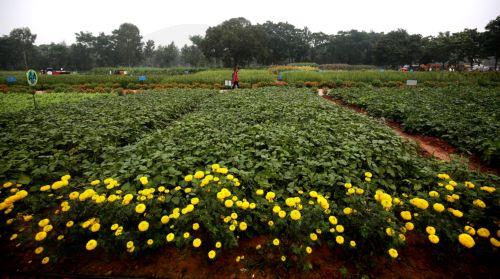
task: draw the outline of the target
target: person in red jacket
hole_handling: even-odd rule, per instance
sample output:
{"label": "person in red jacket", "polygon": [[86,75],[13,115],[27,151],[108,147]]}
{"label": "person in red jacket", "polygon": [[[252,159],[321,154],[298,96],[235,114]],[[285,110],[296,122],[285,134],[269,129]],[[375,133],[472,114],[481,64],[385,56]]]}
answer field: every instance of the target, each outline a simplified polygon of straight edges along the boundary
{"label": "person in red jacket", "polygon": [[232,89],[239,88],[239,83],[238,70],[239,70],[237,66],[234,69],[232,76]]}

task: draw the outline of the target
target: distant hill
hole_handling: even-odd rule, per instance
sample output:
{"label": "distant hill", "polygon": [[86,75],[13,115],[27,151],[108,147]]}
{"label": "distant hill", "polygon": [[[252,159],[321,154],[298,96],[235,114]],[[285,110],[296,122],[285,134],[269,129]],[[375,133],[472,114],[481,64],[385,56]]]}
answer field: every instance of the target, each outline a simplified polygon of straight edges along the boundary
{"label": "distant hill", "polygon": [[209,26],[202,24],[184,24],[182,25],[177,25],[165,28],[148,34],[144,35],[143,41],[151,40],[155,41],[155,46],[162,45],[169,45],[173,40],[175,44],[180,48],[185,44],[191,45],[191,41],[189,39],[190,36],[196,35],[200,35],[204,36],[206,31]]}

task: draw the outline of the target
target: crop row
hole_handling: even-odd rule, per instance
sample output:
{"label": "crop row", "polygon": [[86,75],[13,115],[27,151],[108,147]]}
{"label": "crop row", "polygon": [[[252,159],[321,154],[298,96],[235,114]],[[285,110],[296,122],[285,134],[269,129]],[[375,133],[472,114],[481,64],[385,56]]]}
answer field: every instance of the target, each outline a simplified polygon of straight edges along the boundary
{"label": "crop row", "polygon": [[159,129],[163,129],[184,114],[198,107],[201,101],[209,96],[210,92],[201,90],[193,91],[182,91],[155,93],[139,95],[128,95],[120,97],[97,98],[74,103],[56,103],[37,110],[33,109],[24,110],[16,113],[4,114],[0,117],[0,128],[2,135],[0,142],[0,177],[9,177],[14,178],[22,176],[43,181],[58,175],[62,172],[70,172],[76,175],[87,165],[99,162],[104,151],[113,153],[115,149],[132,143],[146,133]]}
{"label": "crop row", "polygon": [[332,90],[329,94],[335,98],[341,99],[350,104],[354,104],[366,109],[371,114],[388,118],[402,123],[403,127],[406,131],[427,135],[438,136],[465,152],[478,154],[483,160],[494,165],[500,163],[500,91],[475,87],[449,87],[447,88],[427,88],[418,90],[377,88],[357,88]]}

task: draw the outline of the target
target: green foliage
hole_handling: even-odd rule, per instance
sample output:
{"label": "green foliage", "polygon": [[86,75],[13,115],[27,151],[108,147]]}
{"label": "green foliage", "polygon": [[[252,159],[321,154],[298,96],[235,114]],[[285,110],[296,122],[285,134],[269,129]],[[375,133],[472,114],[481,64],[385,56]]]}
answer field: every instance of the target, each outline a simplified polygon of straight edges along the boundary
{"label": "green foliage", "polygon": [[342,89],[330,91],[331,96],[341,99],[350,104],[354,104],[366,109],[370,113],[377,116],[382,116],[402,123],[405,130],[410,132],[441,137],[464,152],[471,152],[477,154],[484,160],[494,164],[500,163],[500,115],[498,109],[500,105],[500,91],[478,87],[449,87],[435,89],[431,88],[411,89],[402,88],[396,89],[383,88],[377,89],[370,88]]}
{"label": "green foliage", "polygon": [[3,159],[0,165],[0,178],[10,177],[15,178],[24,174],[41,181],[46,181],[67,171],[75,175],[82,175],[82,170],[93,164],[98,164],[101,160],[102,153],[106,151],[112,153],[118,148],[125,146],[144,136],[145,133],[164,128],[185,113],[194,109],[199,106],[201,100],[210,94],[206,91],[182,91],[172,92],[140,94],[111,98],[96,98],[78,102],[64,104],[56,102],[38,110],[26,109],[17,113],[3,114],[0,118],[0,127],[3,135],[0,141],[0,155]]}

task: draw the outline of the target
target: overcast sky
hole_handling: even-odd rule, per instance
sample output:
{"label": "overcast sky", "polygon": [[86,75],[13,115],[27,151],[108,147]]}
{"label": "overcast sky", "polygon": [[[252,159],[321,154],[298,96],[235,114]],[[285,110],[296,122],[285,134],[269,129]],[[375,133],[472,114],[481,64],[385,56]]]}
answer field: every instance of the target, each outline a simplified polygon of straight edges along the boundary
{"label": "overcast sky", "polygon": [[286,21],[300,28],[307,26],[314,32],[321,31],[332,35],[340,30],[356,29],[370,31],[385,32],[402,27],[411,33],[419,33],[425,35],[434,35],[441,31],[459,31],[465,28],[477,28],[483,31],[485,25],[500,14],[500,0],[419,0],[415,1],[399,0],[292,0],[283,1],[257,0],[182,0],[178,1],[162,0],[77,0],[0,0],[0,34],[7,34],[15,27],[28,27],[38,35],[36,44],[64,41],[68,43],[74,42],[74,33],[80,31],[102,32],[109,33],[123,22],[129,22],[138,26],[143,36],[170,26],[185,24],[199,24],[216,25],[229,18],[242,16],[254,23],[264,23],[267,19],[275,22]]}

